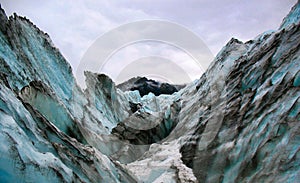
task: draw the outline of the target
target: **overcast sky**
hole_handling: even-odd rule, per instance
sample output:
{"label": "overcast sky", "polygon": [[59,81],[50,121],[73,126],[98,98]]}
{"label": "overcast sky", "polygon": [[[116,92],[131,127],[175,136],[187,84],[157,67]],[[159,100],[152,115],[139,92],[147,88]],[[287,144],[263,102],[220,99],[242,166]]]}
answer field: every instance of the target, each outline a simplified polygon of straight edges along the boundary
{"label": "overcast sky", "polygon": [[[265,31],[278,28],[282,20],[297,0],[193,0],[189,1],[183,0],[133,0],[129,1],[125,0],[103,0],[99,1],[89,0],[79,0],[75,1],[67,0],[56,0],[46,1],[38,0],[34,1],[30,0],[2,0],[1,3],[7,14],[10,15],[14,12],[28,18],[41,29],[49,34],[55,44],[70,63],[74,70],[76,70],[82,57],[91,44],[99,37],[103,34],[123,24],[135,21],[149,19],[165,20],[176,23],[185,27],[193,32],[202,39],[214,55],[233,37],[246,41]],[[131,60],[131,57],[137,58],[143,51],[154,52],[149,55],[159,55],[162,50],[156,48],[162,45],[152,44],[154,49],[140,45],[131,46],[130,54],[126,54],[122,49],[120,56],[125,57],[124,60]],[[173,49],[169,49],[168,53]],[[116,73],[113,77],[117,77]]]}

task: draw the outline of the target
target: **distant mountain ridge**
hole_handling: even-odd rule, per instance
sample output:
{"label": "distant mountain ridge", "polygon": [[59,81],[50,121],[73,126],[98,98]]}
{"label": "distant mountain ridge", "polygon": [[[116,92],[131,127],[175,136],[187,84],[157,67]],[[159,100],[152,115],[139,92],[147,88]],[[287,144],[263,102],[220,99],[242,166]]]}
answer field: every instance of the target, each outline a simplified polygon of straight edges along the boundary
{"label": "distant mountain ridge", "polygon": [[141,96],[143,96],[149,94],[150,92],[157,96],[161,95],[162,94],[172,94],[176,92],[177,92],[184,87],[186,86],[184,85],[174,85],[166,83],[162,83],[151,79],[147,79],[146,77],[134,77],[136,78],[132,78],[116,86],[118,88],[125,92],[126,91],[131,91],[138,90]]}

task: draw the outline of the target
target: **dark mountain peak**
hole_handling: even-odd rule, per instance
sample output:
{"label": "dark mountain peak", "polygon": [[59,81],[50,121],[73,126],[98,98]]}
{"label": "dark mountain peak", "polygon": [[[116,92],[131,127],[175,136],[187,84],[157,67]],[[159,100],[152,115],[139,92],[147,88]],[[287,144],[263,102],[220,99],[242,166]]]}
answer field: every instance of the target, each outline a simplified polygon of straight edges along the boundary
{"label": "dark mountain peak", "polygon": [[150,92],[157,96],[163,94],[172,94],[178,91],[173,85],[166,83],[161,83],[154,80],[143,77],[135,82],[133,86],[130,90],[132,91],[134,90],[138,90],[141,96],[143,96],[149,94]]}
{"label": "dark mountain peak", "polygon": [[131,79],[125,82],[118,85],[116,86],[123,91],[131,91],[138,90],[141,96],[143,96],[149,94],[150,92],[157,96],[163,94],[173,94],[185,86],[183,85],[174,85],[166,83],[162,83],[154,80],[153,79],[149,79],[145,77],[134,77],[136,78],[131,78]]}

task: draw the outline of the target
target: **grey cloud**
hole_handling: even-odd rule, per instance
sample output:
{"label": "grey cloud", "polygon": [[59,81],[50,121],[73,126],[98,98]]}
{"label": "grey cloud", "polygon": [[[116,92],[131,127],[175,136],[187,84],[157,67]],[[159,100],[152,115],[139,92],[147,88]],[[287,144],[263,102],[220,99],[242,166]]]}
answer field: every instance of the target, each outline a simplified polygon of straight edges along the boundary
{"label": "grey cloud", "polygon": [[278,28],[283,18],[289,11],[292,5],[296,3],[296,0],[263,0],[265,1],[257,0],[248,1],[234,0],[225,0],[221,1],[217,0],[178,1],[140,1],[136,0],[131,3],[122,0],[123,5],[133,9],[141,9],[149,14],[164,18],[185,25],[195,32],[202,38],[207,41],[208,46],[212,48],[213,53],[216,54],[227,41],[232,37],[236,37],[244,41],[254,38],[258,34],[266,30]]}
{"label": "grey cloud", "polygon": [[18,0],[3,0],[1,3],[8,15],[16,12],[29,18],[39,27],[43,30],[49,33],[55,45],[59,48],[75,70],[77,69],[80,59],[91,44],[100,36],[106,32],[120,25],[134,21],[146,19],[155,19],[168,20],[183,25],[197,34],[206,44],[215,55],[226,43],[231,37],[235,37],[245,41],[253,38],[258,34],[266,30],[278,28],[283,18],[297,0],[253,0],[249,1],[243,0],[193,0],[189,1],[177,0],[168,0],[164,1],[156,0],[117,0],[107,1],[81,0],[74,2],[63,0],[42,1]]}
{"label": "grey cloud", "polygon": [[166,58],[154,56],[150,56],[148,57],[143,57],[138,59],[127,65],[117,77],[115,82],[119,83],[123,82],[135,76],[144,76],[149,77],[154,79],[158,79],[164,82],[180,84],[189,83],[192,81],[188,74],[188,73],[175,63],[172,61]]}

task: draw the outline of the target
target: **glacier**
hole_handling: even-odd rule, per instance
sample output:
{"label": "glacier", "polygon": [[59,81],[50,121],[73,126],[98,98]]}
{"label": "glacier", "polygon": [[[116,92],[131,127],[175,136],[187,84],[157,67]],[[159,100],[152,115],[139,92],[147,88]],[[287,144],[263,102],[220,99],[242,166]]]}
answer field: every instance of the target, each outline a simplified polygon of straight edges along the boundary
{"label": "glacier", "polygon": [[278,30],[267,31],[244,43],[234,38],[229,41],[217,55],[207,70],[201,77],[171,95],[163,94],[157,96],[151,93],[142,96],[138,90],[128,91],[122,90],[106,75],[85,71],[87,89],[81,89],[76,82],[69,64],[52,42],[48,34],[39,29],[29,20],[16,14],[8,17],[0,7],[0,127],[0,182],[178,182],[299,182],[300,178],[300,33],[299,1],[284,19]]}

